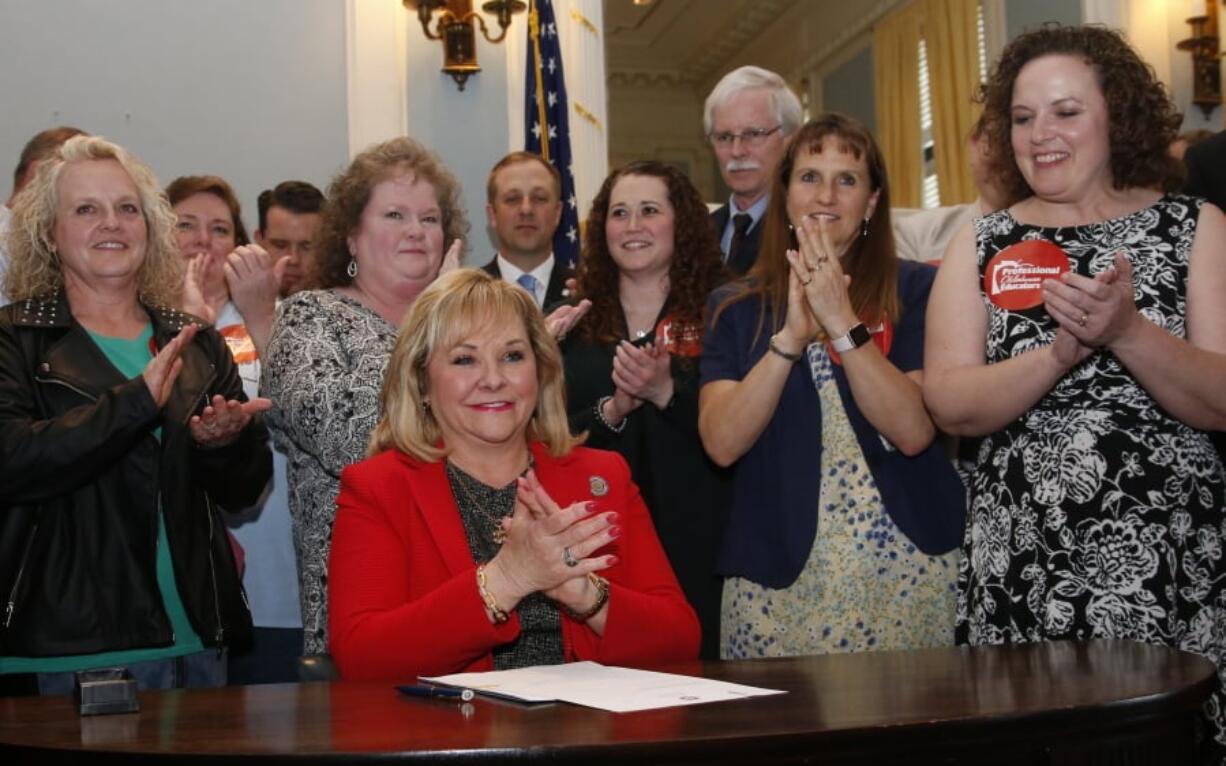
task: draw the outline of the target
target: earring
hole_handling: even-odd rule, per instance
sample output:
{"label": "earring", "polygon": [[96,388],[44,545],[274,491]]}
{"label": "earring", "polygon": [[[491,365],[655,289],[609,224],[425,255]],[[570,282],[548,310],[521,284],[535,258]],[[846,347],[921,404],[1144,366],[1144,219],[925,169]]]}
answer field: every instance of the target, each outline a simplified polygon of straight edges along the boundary
{"label": "earring", "polygon": [[423,411],[429,411],[431,406],[430,402],[428,398],[423,397],[420,406]]}
{"label": "earring", "polygon": [[863,219],[860,233],[861,237],[866,237],[869,232],[869,226],[870,220],[867,216]]}
{"label": "earring", "polygon": [[351,279],[355,279],[358,273],[358,267],[355,259],[351,257],[351,259],[346,269],[346,272]]}

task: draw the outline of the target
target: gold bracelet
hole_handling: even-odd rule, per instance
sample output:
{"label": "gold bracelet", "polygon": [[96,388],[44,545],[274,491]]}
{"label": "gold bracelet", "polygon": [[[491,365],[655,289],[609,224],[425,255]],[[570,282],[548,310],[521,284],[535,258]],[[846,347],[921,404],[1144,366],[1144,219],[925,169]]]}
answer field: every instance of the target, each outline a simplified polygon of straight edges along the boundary
{"label": "gold bracelet", "polygon": [[597,597],[593,606],[583,612],[578,612],[563,604],[559,604],[569,617],[580,622],[585,622],[593,617],[607,604],[609,597],[609,582],[604,578],[589,572],[587,576],[590,582],[597,590]]}
{"label": "gold bracelet", "polygon": [[508,614],[499,607],[493,595],[487,590],[485,569],[485,565],[479,565],[476,569],[476,577],[479,594],[493,618],[495,624],[505,623],[509,618]]}

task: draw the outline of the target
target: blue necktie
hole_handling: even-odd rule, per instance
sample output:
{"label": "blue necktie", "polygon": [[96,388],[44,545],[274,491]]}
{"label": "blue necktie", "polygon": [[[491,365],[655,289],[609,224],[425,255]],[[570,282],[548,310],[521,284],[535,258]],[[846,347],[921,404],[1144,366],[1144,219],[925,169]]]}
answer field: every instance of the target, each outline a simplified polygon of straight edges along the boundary
{"label": "blue necktie", "polygon": [[535,277],[530,274],[526,273],[518,277],[517,282],[520,286],[527,290],[534,300],[537,300],[537,289],[539,282]]}

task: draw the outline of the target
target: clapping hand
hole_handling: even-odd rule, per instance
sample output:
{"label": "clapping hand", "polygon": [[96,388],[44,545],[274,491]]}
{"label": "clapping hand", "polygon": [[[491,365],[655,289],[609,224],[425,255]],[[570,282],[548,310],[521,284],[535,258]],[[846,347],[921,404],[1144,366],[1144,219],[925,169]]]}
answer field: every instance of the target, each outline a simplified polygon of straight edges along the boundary
{"label": "clapping hand", "polygon": [[616,348],[613,363],[612,379],[617,390],[634,399],[650,401],[658,408],[664,409],[673,398],[675,387],[671,372],[671,355],[665,346],[652,344],[640,349],[624,339]]}
{"label": "clapping hand", "polygon": [[209,253],[200,253],[187,260],[187,265],[185,269],[182,293],[182,310],[186,313],[194,315],[203,319],[210,324],[216,323],[216,315],[212,308],[206,303],[204,296],[204,287],[205,273],[209,266]]}
{"label": "clapping hand", "polygon": [[215,448],[225,446],[233,442],[256,414],[271,408],[272,402],[265,398],[258,397],[245,402],[234,400],[228,400],[217,394],[200,414],[193,416],[189,422],[189,430],[199,446],[207,448]]}
{"label": "clapping hand", "polygon": [[539,592],[579,612],[590,606],[595,597],[587,575],[609,568],[618,562],[614,554],[592,555],[619,537],[618,514],[614,512],[595,513],[593,502],[577,502],[563,509],[552,500],[540,484],[533,470],[518,482],[516,504],[510,520],[504,522],[506,540],[499,552],[486,568],[497,570],[515,595],[516,601],[533,592]]}
{"label": "clapping hand", "polygon": [[827,227],[819,225],[805,218],[796,229],[800,250],[786,252],[788,259],[803,291],[806,304],[828,338],[840,336],[859,321],[852,307],[848,289],[851,279],[842,270],[840,253],[836,253],[830,239]]}
{"label": "clapping hand", "polygon": [[452,243],[445,255],[441,263],[438,275],[441,276],[455,270],[461,268],[461,254],[463,247],[463,240],[457,237]]}
{"label": "clapping hand", "polygon": [[1109,346],[1128,331],[1133,324],[1141,318],[1135,304],[1132,265],[1123,253],[1116,253],[1112,266],[1091,278],[1072,272],[1067,272],[1058,280],[1046,280],[1043,284],[1043,298],[1048,312],[1059,324],[1062,330],[1090,349]]}
{"label": "clapping hand", "polygon": [[186,326],[149,361],[142,374],[149,391],[159,410],[164,406],[173,390],[174,383],[182,368],[181,352],[186,345],[191,343],[199,328],[194,323]]}
{"label": "clapping hand", "polygon": [[578,323],[591,307],[591,301],[583,298],[577,305],[563,305],[558,307],[545,317],[545,323],[549,333],[558,343],[562,342],[569,331]]}
{"label": "clapping hand", "polygon": [[289,255],[283,256],[275,261],[263,248],[256,244],[249,244],[238,247],[227,256],[224,272],[231,299],[241,315],[245,318],[254,313],[270,313],[274,311],[282,277],[289,262]]}

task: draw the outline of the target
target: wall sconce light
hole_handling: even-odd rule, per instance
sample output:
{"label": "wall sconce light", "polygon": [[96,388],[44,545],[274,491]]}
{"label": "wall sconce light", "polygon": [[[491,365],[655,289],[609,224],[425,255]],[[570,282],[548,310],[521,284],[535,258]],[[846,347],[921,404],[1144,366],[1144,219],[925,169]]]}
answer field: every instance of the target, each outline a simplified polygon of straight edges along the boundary
{"label": "wall sconce light", "polygon": [[1216,0],[1207,0],[1205,14],[1191,17],[1185,21],[1191,26],[1191,37],[1177,43],[1177,49],[1191,52],[1193,64],[1193,95],[1192,102],[1201,108],[1207,120],[1213,111],[1222,103],[1220,68],[1220,52],[1218,30],[1218,13]]}
{"label": "wall sconce light", "polygon": [[[505,37],[513,14],[524,11],[528,6],[521,0],[491,0],[482,4],[482,12],[495,15],[501,31],[495,36],[491,36],[484,17],[472,9],[472,0],[403,0],[404,7],[416,11],[424,33],[428,39],[442,40],[444,51],[443,72],[450,74],[462,92],[469,76],[481,70],[476,57],[474,20],[478,23],[485,39],[492,43],[501,42]],[[433,33],[429,25],[436,10],[440,11]]]}

